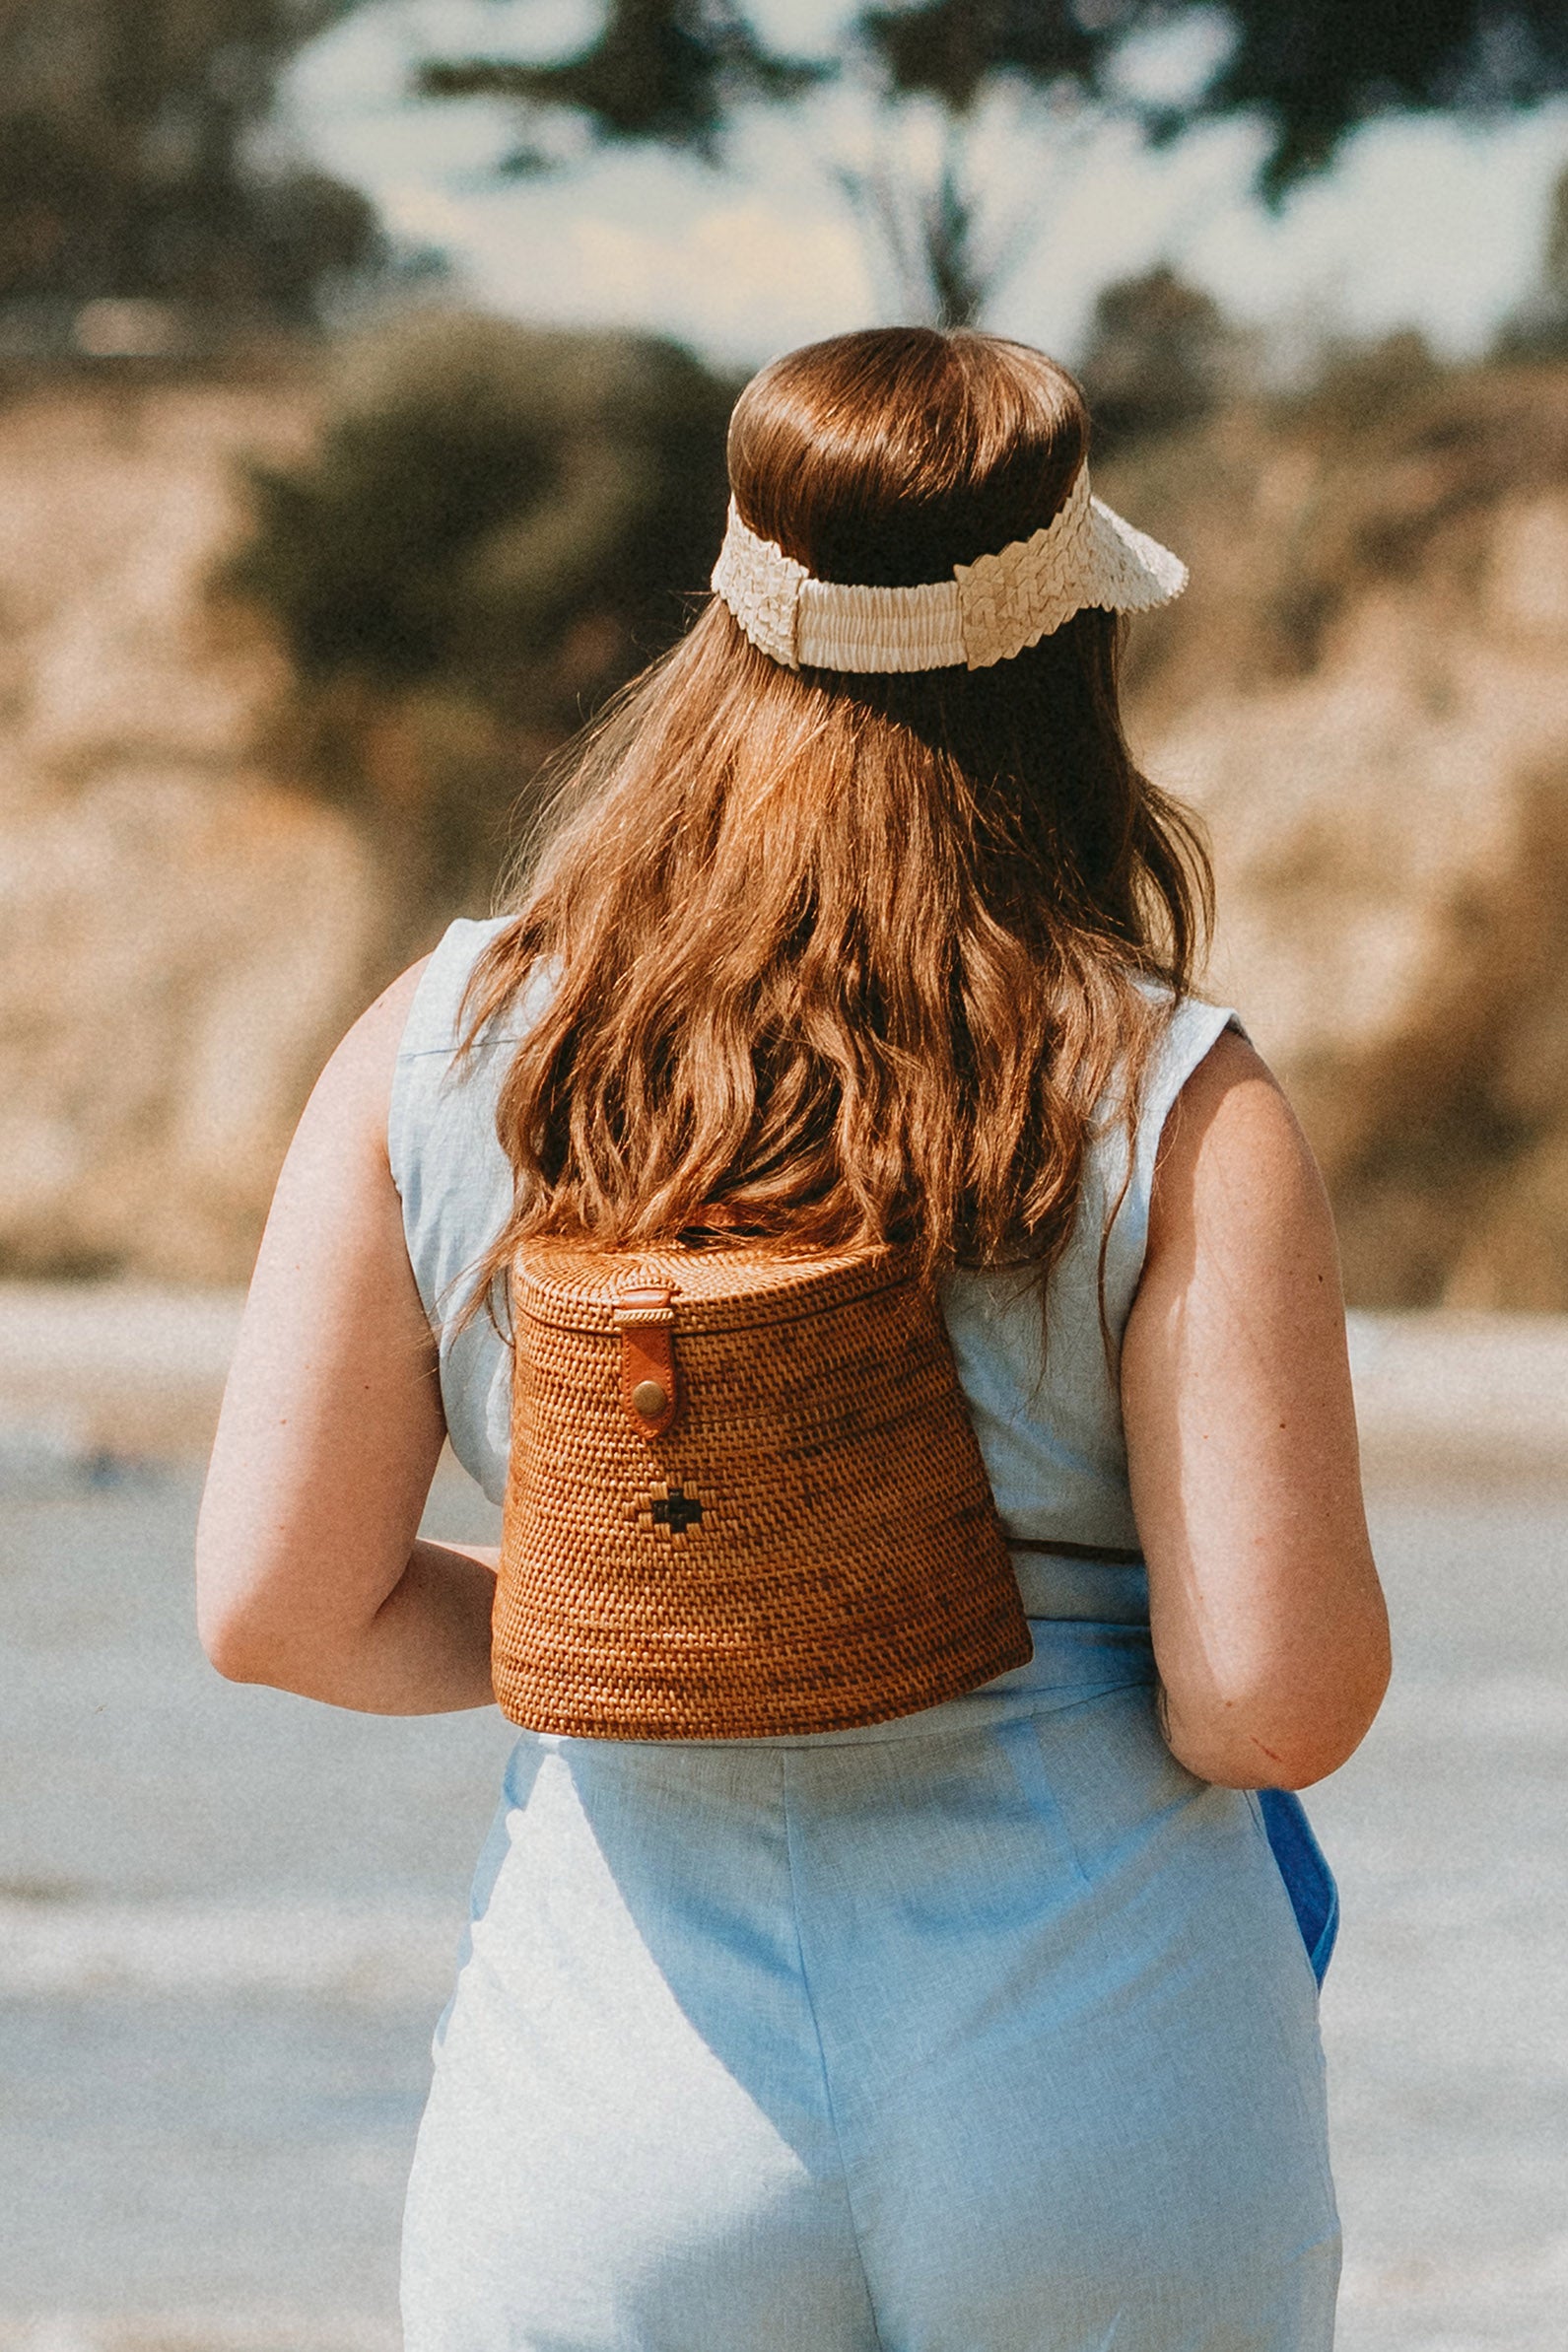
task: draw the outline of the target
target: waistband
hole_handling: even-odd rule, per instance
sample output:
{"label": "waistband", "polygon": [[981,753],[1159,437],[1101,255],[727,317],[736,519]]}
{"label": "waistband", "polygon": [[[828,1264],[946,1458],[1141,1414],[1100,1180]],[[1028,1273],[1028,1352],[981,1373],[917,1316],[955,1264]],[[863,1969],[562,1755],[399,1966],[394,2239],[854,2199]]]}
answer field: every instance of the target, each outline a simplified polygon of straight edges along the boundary
{"label": "waistband", "polygon": [[1026,1616],[1032,1619],[1092,1622],[1148,1627],[1149,1614],[1147,1571],[1140,1556],[1082,1546],[1058,1550],[1030,1541],[1009,1539],[1009,1550]]}

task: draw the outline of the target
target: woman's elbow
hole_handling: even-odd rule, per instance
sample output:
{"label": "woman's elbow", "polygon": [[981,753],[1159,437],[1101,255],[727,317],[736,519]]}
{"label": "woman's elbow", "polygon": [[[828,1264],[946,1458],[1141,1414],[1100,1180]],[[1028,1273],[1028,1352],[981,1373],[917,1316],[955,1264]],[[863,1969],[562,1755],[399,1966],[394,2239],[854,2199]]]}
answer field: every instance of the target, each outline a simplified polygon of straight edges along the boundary
{"label": "woman's elbow", "polygon": [[267,1569],[247,1551],[238,1553],[203,1530],[198,1536],[195,1558],[195,1612],[197,1636],[207,1659],[221,1677],[236,1684],[277,1685],[284,1679],[287,1625],[269,1591]]}
{"label": "woman's elbow", "polygon": [[1390,1682],[1391,1660],[1387,1637],[1370,1643],[1325,1688],[1309,1695],[1296,1687],[1282,1692],[1256,1690],[1226,1695],[1206,1691],[1200,1702],[1183,1705],[1181,1695],[1162,1690],[1161,1713],[1168,1744],[1175,1758],[1199,1778],[1229,1787],[1302,1790],[1333,1774],[1354,1755],[1376,1718]]}
{"label": "woman's elbow", "polygon": [[1299,1792],[1329,1777],[1347,1762],[1369,1729],[1371,1717],[1349,1731],[1341,1724],[1294,1736],[1269,1726],[1270,1737],[1225,1720],[1212,1724],[1172,1723],[1165,1736],[1174,1758],[1198,1779],[1216,1785],[1242,1789],[1274,1788]]}
{"label": "woman's elbow", "polygon": [[1376,1701],[1350,1716],[1342,1714],[1331,1724],[1313,1728],[1310,1732],[1294,1737],[1286,1736],[1276,1750],[1260,1739],[1252,1742],[1253,1768],[1237,1775],[1234,1785],[1300,1791],[1328,1778],[1344,1765],[1364,1740],[1378,1709]]}
{"label": "woman's elbow", "polygon": [[196,1626],[199,1642],[211,1666],[226,1680],[239,1684],[265,1684],[272,1681],[266,1638],[244,1607],[207,1596],[198,1588]]}
{"label": "woman's elbow", "polygon": [[240,1610],[208,1615],[198,1610],[197,1629],[202,1648],[214,1669],[229,1683],[266,1687],[309,1697],[330,1697],[336,1654],[318,1640],[309,1644],[285,1627]]}

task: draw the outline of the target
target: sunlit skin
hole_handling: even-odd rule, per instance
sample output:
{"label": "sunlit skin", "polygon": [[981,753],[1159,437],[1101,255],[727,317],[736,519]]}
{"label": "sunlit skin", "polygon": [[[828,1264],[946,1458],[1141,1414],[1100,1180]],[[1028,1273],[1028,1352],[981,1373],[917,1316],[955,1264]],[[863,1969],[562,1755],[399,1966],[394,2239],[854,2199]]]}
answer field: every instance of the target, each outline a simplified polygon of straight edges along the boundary
{"label": "sunlit skin", "polygon": [[[1145,1269],[1124,1343],[1122,1381],[1131,1490],[1148,1565],[1162,1718],[1173,1753],[1199,1777],[1232,1786],[1307,1786],[1342,1764],[1370,1726],[1389,1679],[1388,1625],[1363,1516],[1336,1251],[1323,1184],[1281,1091],[1249,1043],[1227,1033],[1188,1081],[1161,1142]],[[337,1049],[310,1098],[279,1180],[228,1385],[196,1540],[199,1621],[206,1651],[221,1673],[372,1713],[428,1713],[490,1703],[489,1639],[495,1552],[416,1540],[444,1433],[434,1348],[408,1262],[385,1142],[395,1054],[422,966],[412,967],[366,1012]]]}
{"label": "sunlit skin", "polygon": [[1365,1525],[1335,1240],[1323,1181],[1280,1088],[1249,1043],[1227,1032],[1189,1079],[1164,1134],[1153,1190],[1147,1261],[1123,1344],[1122,1392],[1132,1500],[1149,1571],[1151,1619],[1166,1733],[1174,1754],[1199,1777],[1232,1786],[1306,1786],[1337,1768],[1361,1741],[1381,1702],[1391,1671],[1387,1615]]}
{"label": "sunlit skin", "polygon": [[412,967],[364,1014],[333,1054],[307,1104],[281,1175],[238,1339],[197,1534],[198,1620],[204,1643],[219,1670],[234,1679],[268,1683],[343,1706],[386,1714],[440,1711],[487,1704],[494,1554],[417,1541],[417,1528],[444,1436],[434,1346],[407,1258],[384,1132],[396,1050],[422,966]]}

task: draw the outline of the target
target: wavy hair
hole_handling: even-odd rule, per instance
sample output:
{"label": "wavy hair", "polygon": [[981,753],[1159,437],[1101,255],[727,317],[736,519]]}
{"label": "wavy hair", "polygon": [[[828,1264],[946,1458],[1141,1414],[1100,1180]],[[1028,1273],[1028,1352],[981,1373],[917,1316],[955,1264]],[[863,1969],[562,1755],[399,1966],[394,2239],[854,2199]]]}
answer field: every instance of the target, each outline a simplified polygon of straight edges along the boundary
{"label": "wavy hair", "polygon": [[[472,1306],[525,1236],[573,1233],[615,1248],[738,1232],[827,1249],[900,1240],[933,1279],[951,1265],[1034,1261],[1049,1275],[1072,1232],[1089,1144],[1109,1101],[1135,1120],[1138,1083],[1173,1000],[1189,990],[1212,906],[1209,866],[1193,822],[1141,775],[1124,739],[1117,699],[1118,616],[1088,609],[1016,658],[989,667],[880,676],[784,668],[753,647],[716,597],[674,649],[636,679],[562,762],[541,859],[477,964],[464,1004],[467,1046],[544,972],[548,999],[513,1053],[500,1091],[497,1132],[516,1176],[513,1214],[481,1268]],[[728,432],[730,485],[743,519],[825,580],[892,586],[934,581],[1051,520],[1086,458],[1088,414],[1073,379],[1038,350],[981,333],[893,328],[844,335],[779,359],[745,387]]]}

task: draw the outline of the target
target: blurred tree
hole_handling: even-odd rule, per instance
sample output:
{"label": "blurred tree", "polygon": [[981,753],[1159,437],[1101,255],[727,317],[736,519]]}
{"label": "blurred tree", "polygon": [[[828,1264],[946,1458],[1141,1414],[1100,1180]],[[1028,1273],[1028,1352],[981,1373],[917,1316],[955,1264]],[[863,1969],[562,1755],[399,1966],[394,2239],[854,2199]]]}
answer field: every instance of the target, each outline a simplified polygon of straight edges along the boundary
{"label": "blurred tree", "polygon": [[1542,263],[1542,279],[1547,291],[1568,308],[1568,169],[1555,179],[1550,200]]}
{"label": "blurred tree", "polygon": [[486,56],[429,61],[419,72],[418,89],[433,97],[501,96],[516,106],[523,136],[501,167],[515,173],[557,168],[599,143],[660,144],[716,165],[735,114],[747,105],[792,104],[829,80],[851,81],[865,91],[884,131],[907,127],[900,117],[935,114],[938,154],[929,170],[911,167],[906,139],[872,163],[841,168],[835,174],[894,264],[914,312],[952,324],[975,319],[1006,265],[1009,242],[987,234],[972,149],[987,103],[1002,85],[1040,95],[1059,114],[1106,96],[1104,73],[1120,35],[1142,10],[1143,0],[1102,0],[1077,8],[1065,0],[919,0],[916,6],[869,6],[848,13],[836,47],[819,59],[790,58],[770,48],[734,0],[611,0],[600,29],[581,48],[560,61],[536,64]]}
{"label": "blurred tree", "polygon": [[1418,328],[1402,327],[1372,340],[1331,339],[1320,349],[1315,374],[1276,404],[1280,415],[1291,415],[1334,439],[1353,440],[1365,447],[1373,438],[1398,429],[1430,408],[1432,395],[1441,391],[1450,372]]}
{"label": "blurred tree", "polygon": [[852,201],[882,238],[918,314],[953,326],[978,320],[1022,243],[1019,223],[999,234],[987,225],[982,197],[989,104],[1004,89],[1031,102],[1032,126],[1058,147],[1091,116],[1109,108],[1116,49],[1140,13],[1137,0],[1096,0],[1093,6],[1061,0],[916,0],[916,5],[864,6],[850,25],[848,66],[869,82],[874,108],[888,119],[924,110],[936,126],[935,168],[920,174],[885,160],[840,173]]}
{"label": "blurred tree", "polygon": [[1475,116],[1532,103],[1568,88],[1568,8],[1559,0],[1222,0],[1234,33],[1232,47],[1194,109],[1180,109],[1164,129],[1178,133],[1197,114],[1213,117],[1258,111],[1268,125],[1269,142],[1260,168],[1262,192],[1275,200],[1302,178],[1330,165],[1347,134],[1369,119],[1395,112],[1450,112]]}
{"label": "blurred tree", "polygon": [[353,6],[353,0],[0,0],[0,303],[78,308],[95,302],[177,304],[198,311],[308,320],[323,286],[368,268],[382,255],[374,210],[363,196],[325,175],[268,156],[263,133],[281,70],[303,41]]}
{"label": "blurred tree", "polygon": [[[503,168],[538,172],[601,141],[661,144],[716,163],[735,112],[752,104],[793,103],[823,79],[860,80],[884,118],[921,107],[936,120],[938,161],[923,176],[905,164],[858,167],[839,174],[858,209],[889,248],[919,313],[952,325],[976,319],[1005,269],[1018,235],[998,242],[982,222],[989,103],[1027,99],[1043,148],[1114,110],[1164,142],[1204,117],[1258,114],[1268,130],[1258,176],[1272,201],[1303,176],[1328,166],[1353,127],[1391,109],[1477,110],[1526,102],[1568,87],[1568,8],[1554,0],[881,0],[847,11],[836,46],[821,60],[786,59],[769,48],[736,0],[610,0],[597,33],[567,58],[537,64],[491,56],[430,61],[417,85],[432,97],[502,96],[516,106],[524,137]],[[1183,24],[1221,35],[1212,63],[1177,100],[1143,98],[1122,71],[1133,36]]]}
{"label": "blurred tree", "polygon": [[721,536],[725,500],[724,438],[733,391],[675,345],[645,336],[550,332],[504,319],[439,311],[412,316],[348,348],[314,456],[302,467],[253,469],[254,529],[228,582],[274,613],[302,678],[311,780],[362,810],[402,855],[416,892],[442,897],[490,882],[510,811],[534,770],[614,690],[680,632],[689,593],[704,588]]}
{"label": "blurred tree", "polygon": [[1525,300],[1505,320],[1497,339],[1496,355],[1503,358],[1553,359],[1568,356],[1568,169],[1556,177],[1548,201],[1538,282]]}
{"label": "blurred tree", "polygon": [[551,114],[571,113],[599,141],[652,141],[716,161],[731,112],[744,102],[791,99],[823,77],[826,67],[779,56],[765,44],[729,0],[613,0],[597,36],[567,59],[546,66],[495,58],[432,61],[420,70],[420,88],[437,97],[499,96],[514,101],[523,116],[525,135],[503,168],[521,174],[547,168],[560,159],[533,136]]}
{"label": "blurred tree", "polygon": [[1240,390],[1249,349],[1247,337],[1229,321],[1212,296],[1187,282],[1167,264],[1112,284],[1099,294],[1078,373],[1090,401],[1097,433],[1114,447],[1144,434],[1165,431],[1197,420]]}

